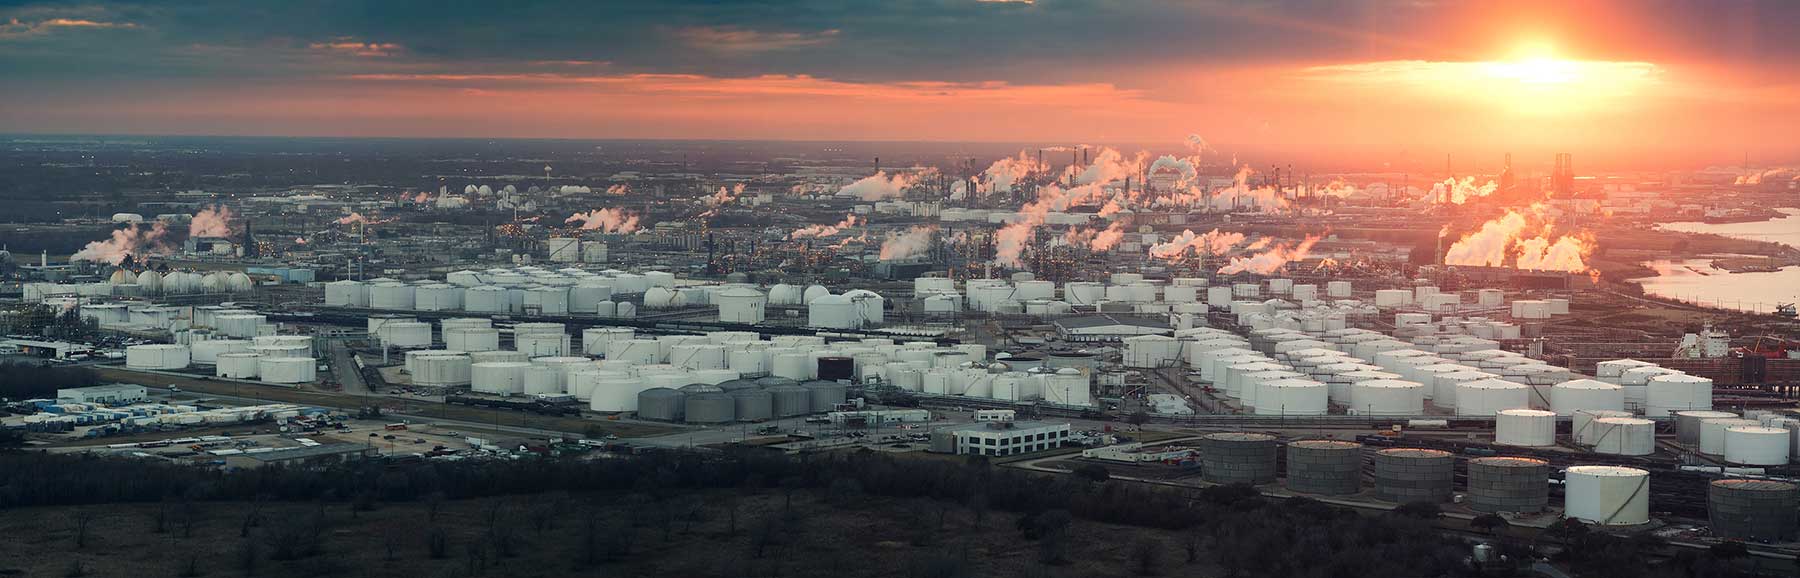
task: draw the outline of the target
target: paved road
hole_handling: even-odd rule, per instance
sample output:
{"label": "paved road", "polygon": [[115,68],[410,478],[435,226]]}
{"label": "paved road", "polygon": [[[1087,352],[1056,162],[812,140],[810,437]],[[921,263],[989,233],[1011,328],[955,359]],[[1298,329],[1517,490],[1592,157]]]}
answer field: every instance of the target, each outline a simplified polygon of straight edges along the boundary
{"label": "paved road", "polygon": [[332,360],[331,369],[341,388],[343,393],[355,395],[368,395],[373,394],[364,381],[353,359],[354,355],[341,341],[333,340],[330,346],[330,353]]}

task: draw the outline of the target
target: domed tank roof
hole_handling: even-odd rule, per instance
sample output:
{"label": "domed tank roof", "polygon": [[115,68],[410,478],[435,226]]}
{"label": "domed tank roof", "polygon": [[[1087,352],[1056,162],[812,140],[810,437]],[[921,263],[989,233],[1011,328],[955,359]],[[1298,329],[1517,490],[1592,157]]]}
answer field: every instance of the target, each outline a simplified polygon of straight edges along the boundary
{"label": "domed tank roof", "polygon": [[704,393],[722,393],[725,391],[718,386],[702,383],[695,383],[680,387],[679,391],[690,395]]}
{"label": "domed tank roof", "polygon": [[755,383],[760,386],[766,388],[770,388],[784,386],[797,386],[798,382],[790,378],[771,376],[757,379]]}
{"label": "domed tank roof", "polygon": [[810,285],[804,291],[802,297],[803,304],[810,304],[818,298],[831,295],[830,290],[823,286],[819,285]]}

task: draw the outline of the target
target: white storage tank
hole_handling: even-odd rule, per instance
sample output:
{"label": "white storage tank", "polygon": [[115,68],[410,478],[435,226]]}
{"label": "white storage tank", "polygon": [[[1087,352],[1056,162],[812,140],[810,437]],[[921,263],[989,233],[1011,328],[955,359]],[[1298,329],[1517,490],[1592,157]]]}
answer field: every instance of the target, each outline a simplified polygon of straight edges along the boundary
{"label": "white storage tank", "polygon": [[596,327],[582,330],[582,350],[587,355],[605,357],[609,344],[615,341],[623,341],[635,339],[635,330],[627,327]]}
{"label": "white storage tank", "polygon": [[421,311],[444,311],[461,309],[464,289],[447,284],[430,284],[415,287],[415,309]]}
{"label": "white storage tank", "polygon": [[1400,415],[1407,416],[1423,414],[1424,386],[1418,383],[1394,379],[1373,379],[1354,383],[1351,387],[1350,412],[1356,415]]}
{"label": "white storage tank", "polygon": [[641,365],[657,364],[661,361],[661,346],[656,340],[648,339],[628,339],[620,340],[616,339],[608,342],[606,346],[606,358],[608,363],[617,362],[626,362]]}
{"label": "white storage tank", "polygon": [[1603,417],[1593,420],[1589,427],[1593,429],[1592,444],[1596,453],[1631,456],[1651,455],[1655,450],[1655,422],[1645,419],[1629,417]]}
{"label": "white storage tank", "polygon": [[1348,298],[1352,296],[1353,290],[1352,283],[1348,281],[1331,281],[1326,284],[1327,296],[1333,298]]}
{"label": "white storage tank", "polygon": [[368,307],[370,303],[369,298],[369,288],[365,283],[351,280],[342,280],[325,283],[325,305],[336,307]]}
{"label": "white storage tank", "polygon": [[1646,470],[1615,466],[1574,466],[1565,470],[1565,516],[1594,524],[1626,526],[1649,523],[1650,476]]}
{"label": "white storage tank", "polygon": [[1496,429],[1495,444],[1530,447],[1540,447],[1555,445],[1555,435],[1556,413],[1547,411],[1527,409],[1509,409],[1496,412]]}
{"label": "white storage tank", "polygon": [[1590,379],[1577,379],[1562,382],[1552,387],[1550,394],[1550,409],[1560,416],[1570,416],[1577,410],[1586,409],[1624,411],[1624,389],[1620,386]]}
{"label": "white storage tank", "polygon": [[1530,386],[1528,386],[1489,377],[1462,382],[1455,385],[1455,407],[1457,415],[1480,416],[1495,415],[1505,410],[1520,409],[1529,409]]}
{"label": "white storage tank", "polygon": [[1123,362],[1125,366],[1137,368],[1151,368],[1170,367],[1176,364],[1182,344],[1173,338],[1159,335],[1144,335],[1124,338],[1125,351]]}
{"label": "white storage tank", "polygon": [[1700,410],[1711,410],[1713,406],[1713,381],[1708,378],[1676,373],[1659,375],[1650,378],[1647,387],[1645,412],[1648,417],[1666,417],[1677,411]]}
{"label": "white storage tank", "polygon": [[126,364],[128,368],[152,370],[172,370],[186,368],[191,362],[190,351],[187,346],[168,344],[145,344],[128,346],[126,350]]}
{"label": "white storage tank", "polygon": [[408,348],[430,347],[432,341],[432,327],[428,323],[413,321],[390,321],[381,325],[379,332],[381,340],[387,347]]}
{"label": "white storage tank", "polygon": [[415,308],[415,287],[407,284],[396,282],[375,284],[370,289],[370,307],[376,309],[401,310],[410,310]]}
{"label": "white storage tank", "polygon": [[764,322],[767,302],[767,297],[757,290],[745,287],[732,287],[721,291],[714,299],[718,305],[720,322],[756,324]]}
{"label": "white storage tank", "polygon": [[509,299],[507,290],[503,287],[493,286],[478,286],[469,288],[464,291],[463,304],[463,310],[473,313],[504,313],[509,311]]}
{"label": "white storage tank", "polygon": [[471,364],[471,389],[476,392],[497,395],[514,395],[524,393],[525,371],[533,365],[527,362],[485,362]]}
{"label": "white storage tank", "polygon": [[445,349],[452,350],[470,352],[490,351],[499,350],[499,329],[491,328],[447,328],[443,330]]}
{"label": "white storage tank", "polygon": [[524,297],[524,307],[527,312],[534,311],[542,315],[562,315],[570,313],[569,291],[567,287],[541,286],[526,289]]}
{"label": "white storage tank", "polygon": [[1727,430],[1734,427],[1747,426],[1761,426],[1760,421],[1752,419],[1732,418],[1705,418],[1700,420],[1699,444],[1701,453],[1712,455],[1725,455],[1727,447]]}
{"label": "white storage tank", "polygon": [[1411,304],[1413,299],[1413,292],[1401,289],[1383,289],[1375,291],[1375,306],[1380,307],[1389,308],[1406,306]]}
{"label": "white storage tank", "polygon": [[235,379],[254,379],[258,377],[260,354],[244,352],[235,353],[223,353],[219,355],[215,367],[215,377]]}
{"label": "white storage tank", "polygon": [[579,281],[577,285],[569,289],[569,312],[579,314],[594,314],[598,312],[599,303],[611,301],[612,297],[612,286],[603,279],[591,278]]}
{"label": "white storage tank", "polygon": [[470,385],[472,378],[471,359],[468,355],[458,352],[441,351],[421,356],[415,360],[409,355],[410,368],[413,384],[430,387],[449,387]]}
{"label": "white storage tank", "polygon": [[317,361],[312,357],[260,357],[258,361],[258,375],[260,380],[269,383],[291,384],[308,383],[316,381]]}
{"label": "white storage tank", "polygon": [[844,329],[853,329],[861,326],[863,319],[856,310],[850,298],[840,295],[832,295],[826,294],[810,300],[808,307],[808,326],[819,328]]}
{"label": "white storage tank", "polygon": [[1325,384],[1309,379],[1289,378],[1259,384],[1255,412],[1259,415],[1326,415],[1328,407],[1328,389]]}
{"label": "white storage tank", "polygon": [[1547,301],[1539,300],[1517,300],[1512,303],[1512,317],[1519,319],[1541,320],[1550,318],[1550,305]]}
{"label": "white storage tank", "polygon": [[514,334],[514,349],[524,353],[531,357],[554,357],[567,356],[570,351],[570,336],[565,333],[530,333]]}
{"label": "white storage tank", "polygon": [[1723,455],[1726,462],[1734,464],[1750,466],[1765,466],[1786,465],[1789,460],[1789,446],[1792,435],[1788,429],[1753,425],[1741,425],[1727,428],[1724,433]]}
{"label": "white storage tank", "polygon": [[724,369],[726,365],[726,349],[723,345],[687,343],[674,346],[671,350],[669,361],[671,365],[690,371]]}

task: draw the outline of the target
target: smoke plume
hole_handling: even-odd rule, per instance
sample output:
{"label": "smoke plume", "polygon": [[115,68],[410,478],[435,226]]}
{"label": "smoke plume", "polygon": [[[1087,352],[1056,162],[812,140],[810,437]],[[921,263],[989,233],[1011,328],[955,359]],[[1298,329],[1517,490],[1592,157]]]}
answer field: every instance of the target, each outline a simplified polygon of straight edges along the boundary
{"label": "smoke plume", "polygon": [[1149,255],[1154,258],[1166,260],[1184,256],[1190,248],[1198,255],[1222,255],[1244,241],[1245,234],[1233,232],[1221,232],[1217,228],[1198,236],[1191,230],[1184,230],[1183,234],[1165,243],[1154,245],[1149,249]]}
{"label": "smoke plume", "polygon": [[932,235],[936,232],[936,227],[930,226],[916,226],[903,233],[897,232],[888,233],[880,249],[879,258],[883,260],[897,260],[911,258],[924,255],[929,247]]}
{"label": "smoke plume", "polygon": [[564,224],[581,223],[580,228],[584,230],[598,230],[605,233],[629,234],[639,229],[639,217],[635,215],[626,213],[621,209],[613,208],[611,209],[599,209],[586,213],[577,213],[565,219]]}
{"label": "smoke plume", "polygon": [[1466,177],[1459,181],[1453,177],[1433,184],[1430,193],[1432,202],[1443,204],[1463,204],[1472,199],[1488,196],[1497,190],[1498,185],[1493,180],[1477,187],[1474,177]]}
{"label": "smoke plume", "polygon": [[917,173],[897,173],[890,176],[884,171],[879,171],[875,174],[864,178],[842,188],[835,195],[842,197],[854,197],[864,201],[873,201],[901,197],[906,188],[915,184],[922,175],[930,174],[930,170]]}
{"label": "smoke plume", "polygon": [[71,256],[71,261],[84,261],[101,262],[117,265],[124,261],[128,256],[165,255],[172,253],[174,249],[166,243],[167,230],[163,222],[157,221],[147,229],[139,225],[131,225],[113,230],[106,240],[90,242],[82,249]]}
{"label": "smoke plume", "polygon": [[1251,273],[1261,275],[1270,275],[1275,273],[1288,263],[1306,258],[1312,247],[1321,237],[1308,235],[1299,245],[1291,247],[1284,242],[1269,250],[1250,257],[1234,257],[1229,264],[1219,269],[1217,274]]}
{"label": "smoke plume", "polygon": [[836,234],[844,229],[855,226],[859,219],[854,215],[848,215],[841,221],[832,225],[811,225],[794,231],[789,235],[789,239],[816,238],[827,237]]}
{"label": "smoke plume", "polygon": [[189,227],[189,237],[209,237],[224,238],[233,236],[234,231],[229,222],[233,216],[229,208],[222,206],[206,208],[194,215]]}

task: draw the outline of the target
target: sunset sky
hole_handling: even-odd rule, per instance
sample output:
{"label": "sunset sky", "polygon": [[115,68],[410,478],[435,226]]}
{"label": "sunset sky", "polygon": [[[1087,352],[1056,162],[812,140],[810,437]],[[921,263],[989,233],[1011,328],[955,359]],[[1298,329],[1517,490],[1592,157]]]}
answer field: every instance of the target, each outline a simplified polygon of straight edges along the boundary
{"label": "sunset sky", "polygon": [[1619,166],[1737,164],[1747,155],[1760,164],[1800,161],[1800,2],[1719,0],[1690,2],[1349,0],[1162,2],[1128,0],[620,2],[183,2],[0,3],[0,132],[356,136],[889,140],[1179,144],[1189,133],[1203,135],[1221,153],[1364,163],[1420,162],[1450,154],[1493,160],[1502,151],[1535,157],[1566,150],[1591,163]]}

